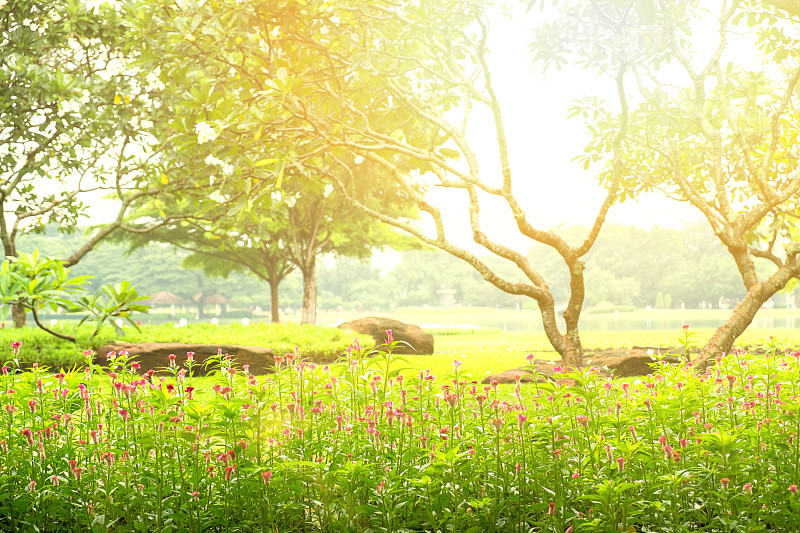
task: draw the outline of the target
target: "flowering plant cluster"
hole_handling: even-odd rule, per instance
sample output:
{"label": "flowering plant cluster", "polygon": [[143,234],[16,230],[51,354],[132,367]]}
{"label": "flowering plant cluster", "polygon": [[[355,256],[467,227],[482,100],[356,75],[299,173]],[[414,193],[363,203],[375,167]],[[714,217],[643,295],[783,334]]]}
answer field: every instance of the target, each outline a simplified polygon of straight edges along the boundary
{"label": "flowering plant cluster", "polygon": [[217,369],[211,378],[193,377],[194,356],[172,357],[163,374],[141,373],[128,353],[113,354],[108,367],[87,366],[72,372],[49,373],[41,367],[25,373],[8,366],[2,367],[0,405],[0,523],[14,531],[522,531],[787,531],[800,529],[798,490],[800,475],[800,351],[757,358],[738,352],[721,358],[704,374],[693,373],[690,364],[657,363],[653,376],[633,383],[606,379],[590,369],[560,375],[556,382],[481,385],[461,374],[456,360],[451,375],[438,377],[427,371],[409,374],[391,348],[398,343],[389,339],[389,350],[371,358],[355,341],[340,364],[320,366],[304,361],[297,351],[276,359],[276,373],[255,377],[223,353],[209,363]]}

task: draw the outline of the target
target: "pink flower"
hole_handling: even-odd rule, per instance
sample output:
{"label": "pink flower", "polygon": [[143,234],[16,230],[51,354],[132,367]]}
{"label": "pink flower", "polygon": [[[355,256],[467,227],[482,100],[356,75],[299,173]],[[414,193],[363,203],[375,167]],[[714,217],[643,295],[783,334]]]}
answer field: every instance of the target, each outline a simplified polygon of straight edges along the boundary
{"label": "pink flower", "polygon": [[548,504],[548,510],[547,514],[550,516],[553,516],[555,511],[555,503],[552,502]]}
{"label": "pink flower", "polygon": [[727,490],[729,487],[730,479],[726,477],[720,479],[721,487],[722,485],[723,490]]}
{"label": "pink flower", "polygon": [[750,482],[743,484],[743,491],[748,494],[751,495],[752,495],[752,485]]}
{"label": "pink flower", "polygon": [[32,446],[34,443],[33,437],[31,429],[27,428],[22,430],[20,432],[25,438],[29,446]]}
{"label": "pink flower", "polygon": [[169,366],[173,367],[176,366],[175,359],[176,361],[176,355],[174,354],[169,354],[168,357],[168,362]]}
{"label": "pink flower", "polygon": [[527,416],[523,414],[519,414],[518,417],[518,426],[520,430],[522,430],[526,421],[529,420]]}
{"label": "pink flower", "polygon": [[463,362],[458,360],[454,360],[453,362],[454,372],[456,372],[461,364],[463,364]]}
{"label": "pink flower", "polygon": [[72,468],[72,472],[74,476],[77,481],[80,481],[84,468],[80,467]]}
{"label": "pink flower", "polygon": [[682,330],[684,331],[688,331],[690,327],[691,326],[687,323],[684,323],[681,327]]}
{"label": "pink flower", "polygon": [[194,358],[195,352],[193,352],[189,351],[188,353],[187,351],[187,362],[193,362],[194,360]]}
{"label": "pink flower", "polygon": [[18,355],[23,342],[19,341],[15,341],[11,343],[11,345],[12,351],[14,355]]}
{"label": "pink flower", "polygon": [[625,458],[623,457],[618,457],[616,460],[618,468],[618,472],[619,470],[620,472],[624,470],[625,462]]}
{"label": "pink flower", "polygon": [[37,482],[35,481],[31,481],[28,486],[28,491],[30,492],[34,492],[36,489]]}
{"label": "pink flower", "polygon": [[268,484],[272,476],[273,475],[271,471],[266,471],[261,474],[262,480],[264,484]]}
{"label": "pink flower", "polygon": [[582,415],[578,415],[576,418],[577,423],[581,426],[585,428],[588,426],[589,417]]}
{"label": "pink flower", "polygon": [[387,335],[386,343],[387,345],[392,343],[394,340],[393,334],[391,329],[387,330],[385,330],[385,331]]}
{"label": "pink flower", "polygon": [[788,487],[788,491],[792,493],[793,494],[797,494],[798,492],[798,486],[794,484],[793,484]]}
{"label": "pink flower", "polygon": [[533,364],[532,363],[534,359],[534,354],[530,354],[525,357],[529,364]]}

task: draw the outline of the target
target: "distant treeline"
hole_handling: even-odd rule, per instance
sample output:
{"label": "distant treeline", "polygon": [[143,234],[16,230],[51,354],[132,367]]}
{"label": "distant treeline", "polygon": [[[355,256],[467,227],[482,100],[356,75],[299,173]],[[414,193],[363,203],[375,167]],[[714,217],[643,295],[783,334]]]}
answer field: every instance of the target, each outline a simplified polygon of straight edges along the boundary
{"label": "distant treeline", "polygon": [[[734,305],[745,293],[732,258],[702,225],[691,225],[678,229],[657,228],[651,229],[610,225],[605,227],[586,261],[586,306],[718,307]],[[470,266],[442,251],[403,251],[400,261],[391,271],[384,273],[375,265],[348,258],[328,258],[317,270],[318,304],[319,309],[392,309],[397,307],[450,305],[533,308],[535,304],[523,297],[506,294],[488,283]],[[104,242],[70,270],[76,275],[93,275],[93,286],[129,279],[144,296],[165,289],[187,299],[200,293],[217,293],[232,299],[232,308],[269,308],[269,287],[254,276],[234,271],[227,278],[211,277],[201,271],[182,267],[184,253],[167,245],[150,245],[127,254],[124,246]],[[568,283],[561,260],[554,252],[541,246],[534,246],[528,253],[550,284],[557,301],[566,301]],[[30,252],[37,248],[43,253],[63,257],[81,242],[79,235],[58,235],[49,231],[46,235],[27,235],[20,239],[19,251]],[[281,307],[297,309],[301,304],[302,281],[298,273],[293,273],[280,286]],[[517,267],[496,257],[485,257],[485,262],[500,272],[513,277]],[[558,230],[568,240],[581,238],[586,228],[570,226]],[[775,306],[786,306],[787,296],[775,297]],[[768,272],[772,264],[764,260],[758,267]]]}

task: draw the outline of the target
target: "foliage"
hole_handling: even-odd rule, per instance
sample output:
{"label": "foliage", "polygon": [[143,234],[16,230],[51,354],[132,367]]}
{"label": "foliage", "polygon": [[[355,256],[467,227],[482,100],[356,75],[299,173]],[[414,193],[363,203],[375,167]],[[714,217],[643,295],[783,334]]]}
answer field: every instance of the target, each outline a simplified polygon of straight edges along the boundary
{"label": "foliage", "polygon": [[[106,193],[119,202],[114,208],[121,216],[133,200],[148,195],[147,182],[153,160],[166,136],[156,141],[153,130],[159,112],[158,97],[163,86],[155,74],[131,68],[127,23],[119,6],[106,2],[20,0],[4,3],[0,9],[0,76],[2,91],[0,102],[0,200],[3,230],[0,234],[4,256],[16,256],[16,239],[20,234],[42,232],[48,222],[67,234],[73,232],[79,220],[87,215],[90,200]],[[73,265],[120,223],[118,219],[84,239],[83,245],[60,257]]]}
{"label": "foliage", "polygon": [[170,528],[192,531],[381,531],[454,529],[465,531],[609,531],[710,531],[796,530],[799,468],[797,387],[800,382],[800,352],[757,360],[739,352],[721,359],[713,372],[697,375],[683,365],[656,364],[656,374],[634,384],[604,379],[589,371],[560,375],[554,383],[477,387],[453,362],[451,374],[439,378],[425,371],[407,380],[396,373],[403,363],[389,355],[371,360],[355,345],[341,364],[319,368],[292,353],[278,360],[280,371],[267,377],[248,376],[222,354],[213,380],[194,378],[189,360],[162,381],[137,374],[124,354],[104,368],[89,364],[84,370],[53,375],[40,368],[22,374],[6,368],[0,380],[6,392],[0,483],[8,497],[0,501],[0,516],[16,531],[54,531],[61,527],[120,532]]}
{"label": "foliage", "polygon": [[88,321],[93,323],[95,327],[91,337],[95,337],[104,324],[109,324],[123,337],[125,332],[111,319],[121,319],[127,321],[133,328],[138,327],[131,317],[132,313],[146,313],[149,307],[140,303],[142,298],[129,282],[122,282],[117,288],[110,284],[102,286],[91,296],[84,295],[87,276],[72,277],[62,261],[45,257],[40,259],[37,250],[31,254],[22,253],[17,257],[11,257],[0,264],[0,302],[9,305],[18,305],[31,312],[38,327],[57,337],[76,342],[75,337],[48,328],[40,321],[39,310],[49,307],[52,312],[64,311],[71,313],[85,313],[77,327]]}
{"label": "foliage", "polygon": [[[185,221],[156,236],[161,242],[171,242],[194,253],[188,261],[210,272],[227,262],[227,270],[246,268],[270,284],[273,321],[278,321],[278,283],[296,267],[303,275],[302,322],[315,323],[316,303],[315,269],[317,257],[327,253],[366,258],[377,246],[409,246],[409,241],[352,207],[348,198],[323,180],[328,173],[339,174],[341,179],[352,179],[363,195],[375,198],[386,190],[381,169],[356,177],[343,175],[334,156],[293,136],[280,136],[276,122],[282,120],[280,106],[265,106],[263,97],[275,83],[261,75],[276,70],[267,57],[271,52],[254,48],[259,30],[253,18],[268,16],[256,5],[225,2],[212,5],[186,3],[175,9],[160,0],[154,0],[130,22],[138,40],[139,64],[148,69],[157,69],[173,81],[171,88],[176,100],[170,126],[177,134],[174,150],[167,161],[174,170],[191,167],[196,187],[193,194],[155,204],[146,199],[131,219],[175,217]],[[408,212],[401,195],[379,198],[393,209]]]}

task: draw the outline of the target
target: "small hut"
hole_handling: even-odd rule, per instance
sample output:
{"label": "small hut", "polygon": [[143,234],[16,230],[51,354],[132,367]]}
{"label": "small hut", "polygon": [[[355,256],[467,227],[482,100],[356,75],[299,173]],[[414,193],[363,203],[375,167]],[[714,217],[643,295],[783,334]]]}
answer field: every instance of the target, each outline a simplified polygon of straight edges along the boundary
{"label": "small hut", "polygon": [[143,302],[154,307],[161,307],[170,306],[170,315],[175,316],[175,305],[184,305],[190,302],[175,294],[168,291],[158,291],[149,297],[149,298]]}
{"label": "small hut", "polygon": [[227,312],[227,306],[234,302],[230,299],[222,295],[215,293],[205,294],[207,293],[200,293],[193,296],[192,299],[197,305],[197,317],[199,318],[203,315],[202,310],[205,305],[215,305],[215,314],[218,316],[224,312]]}

